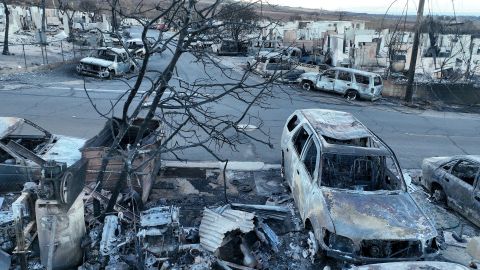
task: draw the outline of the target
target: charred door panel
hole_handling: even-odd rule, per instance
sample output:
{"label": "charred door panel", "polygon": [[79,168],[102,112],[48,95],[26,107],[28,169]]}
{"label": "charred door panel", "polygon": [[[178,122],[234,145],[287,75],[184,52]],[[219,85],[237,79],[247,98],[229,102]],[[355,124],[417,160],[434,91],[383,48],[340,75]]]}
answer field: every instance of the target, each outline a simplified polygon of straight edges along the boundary
{"label": "charred door panel", "polygon": [[302,155],[302,159],[298,167],[300,172],[301,182],[300,189],[301,189],[299,193],[301,197],[298,204],[299,206],[299,211],[301,212],[304,219],[306,218],[310,208],[314,206],[315,204],[312,199],[316,190],[314,187],[316,183],[317,179],[319,152],[318,147],[312,138],[308,142],[307,146]]}
{"label": "charred door panel", "polygon": [[474,182],[478,168],[471,161],[462,160],[455,165],[451,170],[450,174],[446,174],[444,179],[446,183],[447,187],[446,187],[449,204],[460,212],[464,212],[467,216],[471,216],[471,211],[469,211],[472,207],[472,198],[474,187]]}
{"label": "charred door panel", "polygon": [[[476,224],[478,226],[480,226],[480,176],[480,168],[478,170],[477,168],[477,175],[475,183],[475,187],[474,191],[472,195],[472,207],[471,211],[472,215],[472,222]],[[476,165],[480,167],[480,163]]]}
{"label": "charred door panel", "polygon": [[336,71],[334,70],[328,70],[323,74],[322,74],[317,82],[317,88],[322,89],[328,91],[333,91],[334,89],[335,80],[336,76]]}
{"label": "charred door panel", "polygon": [[339,71],[337,80],[335,80],[334,89],[335,92],[343,94],[349,89],[351,89],[352,85],[352,77],[350,72],[344,71]]}
{"label": "charred door panel", "polygon": [[293,138],[293,148],[291,154],[292,174],[293,174],[291,187],[293,195],[298,207],[301,214],[303,215],[301,203],[303,199],[303,186],[302,182],[304,177],[302,169],[303,165],[300,158],[307,142],[310,136],[309,132],[305,128],[305,126],[301,126]]}

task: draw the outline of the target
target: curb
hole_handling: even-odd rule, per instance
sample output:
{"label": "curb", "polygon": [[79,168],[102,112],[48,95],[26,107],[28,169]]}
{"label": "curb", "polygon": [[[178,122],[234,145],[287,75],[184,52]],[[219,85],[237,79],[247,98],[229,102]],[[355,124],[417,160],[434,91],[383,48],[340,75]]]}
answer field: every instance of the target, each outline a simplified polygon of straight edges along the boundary
{"label": "curb", "polygon": [[[217,161],[184,161],[166,160],[162,160],[162,167],[188,168],[195,168],[218,169],[223,169],[225,163]],[[278,164],[267,164],[263,162],[254,162],[232,161],[228,162],[227,170],[244,171],[261,171],[275,169],[280,169],[282,165]]]}

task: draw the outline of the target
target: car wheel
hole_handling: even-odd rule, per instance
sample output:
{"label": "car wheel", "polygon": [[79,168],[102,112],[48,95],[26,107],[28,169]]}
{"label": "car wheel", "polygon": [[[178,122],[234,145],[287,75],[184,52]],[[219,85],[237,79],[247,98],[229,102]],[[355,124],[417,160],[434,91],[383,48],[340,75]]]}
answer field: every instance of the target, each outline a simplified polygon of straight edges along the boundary
{"label": "car wheel", "polygon": [[135,71],[135,66],[132,65],[129,70],[131,74],[132,73]]}
{"label": "car wheel", "polygon": [[443,189],[439,186],[434,186],[432,192],[432,197],[434,201],[441,204],[445,204],[446,202],[446,195]]}
{"label": "car wheel", "polygon": [[345,98],[348,100],[353,100],[351,101],[358,99],[358,92],[354,90],[348,90],[345,95]]}
{"label": "car wheel", "polygon": [[304,81],[303,83],[302,81],[302,87],[304,90],[309,91],[313,89],[313,87],[312,83],[308,81]]}
{"label": "car wheel", "polygon": [[109,70],[109,75],[108,79],[111,80],[115,77],[115,71],[113,70]]}
{"label": "car wheel", "polygon": [[324,260],[326,255],[325,254],[324,250],[320,248],[320,247],[314,233],[312,229],[311,228],[308,232],[308,236],[307,241],[308,248],[303,252],[305,252],[304,256],[309,257],[312,263],[315,263],[315,261],[322,261]]}

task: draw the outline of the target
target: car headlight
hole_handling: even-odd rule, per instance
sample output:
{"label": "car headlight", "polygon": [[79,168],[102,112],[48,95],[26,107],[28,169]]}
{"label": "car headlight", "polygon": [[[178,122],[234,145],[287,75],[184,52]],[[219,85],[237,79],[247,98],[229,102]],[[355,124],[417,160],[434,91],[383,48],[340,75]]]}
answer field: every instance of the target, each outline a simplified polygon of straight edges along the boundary
{"label": "car headlight", "polygon": [[335,234],[336,233],[327,232],[327,241],[329,242],[325,243],[329,246],[330,249],[337,250],[348,253],[353,253],[354,251],[354,242],[350,238]]}

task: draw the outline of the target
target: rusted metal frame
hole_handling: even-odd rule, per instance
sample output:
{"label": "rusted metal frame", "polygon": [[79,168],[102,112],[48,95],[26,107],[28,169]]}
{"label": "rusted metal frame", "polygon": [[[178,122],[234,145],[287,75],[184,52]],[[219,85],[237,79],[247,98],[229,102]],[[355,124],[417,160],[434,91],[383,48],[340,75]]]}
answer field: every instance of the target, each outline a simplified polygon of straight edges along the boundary
{"label": "rusted metal frame", "polygon": [[114,205],[116,204],[116,200],[121,191],[124,187],[126,182],[127,171],[128,169],[126,164],[124,164],[122,171],[120,175],[119,180],[116,184],[115,188],[108,202],[107,206],[105,210],[105,213],[109,213],[113,211],[114,209]]}
{"label": "rusted metal frame", "polygon": [[[35,216],[34,203],[31,199],[31,194],[27,192],[23,192],[21,196],[16,200],[14,204],[17,202],[22,204],[25,208],[28,208],[30,221],[24,229],[23,223],[24,215],[23,207],[21,207],[20,211],[15,218],[15,226],[16,242],[16,246],[13,253],[19,255],[20,266],[22,270],[27,270],[26,254],[29,253],[29,248],[34,239],[37,235],[36,231],[30,238],[27,244],[25,235],[29,235],[31,231],[35,228],[36,223],[34,218]],[[15,216],[16,211],[14,211]]]}
{"label": "rusted metal frame", "polygon": [[[125,218],[129,219],[131,221],[138,219],[139,217],[128,209],[118,204],[115,204],[113,209],[118,212],[122,212]],[[95,199],[102,202],[106,202],[110,199],[109,198],[96,191],[90,187],[85,185],[84,190],[88,193]]]}
{"label": "rusted metal frame", "polygon": [[18,255],[19,257],[21,270],[27,270],[27,266],[26,255],[27,251],[25,247],[25,238],[23,232],[23,213],[24,212],[20,213],[20,217],[18,217],[15,219],[16,245],[16,247],[13,253]]}

